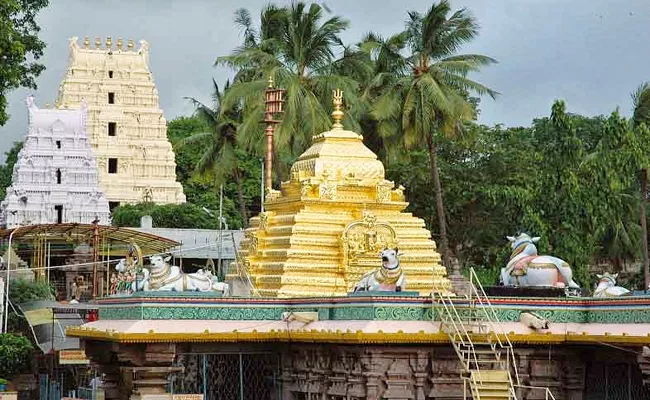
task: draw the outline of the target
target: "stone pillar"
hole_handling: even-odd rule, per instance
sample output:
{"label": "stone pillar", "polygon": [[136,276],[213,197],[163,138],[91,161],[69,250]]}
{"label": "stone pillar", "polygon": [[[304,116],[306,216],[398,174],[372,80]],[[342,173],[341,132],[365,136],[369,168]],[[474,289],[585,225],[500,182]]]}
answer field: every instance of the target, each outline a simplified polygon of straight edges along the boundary
{"label": "stone pillar", "polygon": [[415,399],[415,395],[411,378],[411,370],[408,359],[400,357],[393,359],[386,373],[387,377],[386,382],[387,389],[381,396],[382,399],[398,400],[408,400]]}
{"label": "stone pillar", "polygon": [[384,375],[380,362],[381,356],[380,351],[367,350],[361,357],[361,361],[363,365],[363,375],[366,381],[366,392],[367,400],[379,400],[380,396],[384,389],[382,378]]}
{"label": "stone pillar", "polygon": [[430,362],[430,352],[423,350],[418,350],[410,359],[410,365],[413,371],[413,374],[415,378],[415,399],[420,400],[426,400],[426,396],[425,385],[427,384],[428,370]]}
{"label": "stone pillar", "polygon": [[570,351],[565,357],[563,364],[563,382],[562,386],[565,392],[565,396],[566,400],[583,400],[585,385],[586,366],[579,354],[572,354]]}
{"label": "stone pillar", "polygon": [[637,357],[637,361],[642,374],[643,384],[646,385],[650,385],[650,347],[644,346],[641,353]]}

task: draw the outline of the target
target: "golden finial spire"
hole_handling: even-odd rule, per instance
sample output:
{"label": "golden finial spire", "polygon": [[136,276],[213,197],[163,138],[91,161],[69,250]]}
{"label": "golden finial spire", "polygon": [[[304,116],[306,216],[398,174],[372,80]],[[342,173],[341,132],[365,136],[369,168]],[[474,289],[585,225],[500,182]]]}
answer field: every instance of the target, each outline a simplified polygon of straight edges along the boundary
{"label": "golden finial spire", "polygon": [[122,50],[123,44],[123,39],[122,37],[118,37],[117,45],[117,49],[120,50]]}
{"label": "golden finial spire", "polygon": [[274,81],[272,75],[269,75],[268,82],[267,80],[268,86],[268,88],[273,88],[274,84]]}
{"label": "golden finial spire", "polygon": [[101,46],[101,41],[100,37],[95,37],[95,48],[100,48]]}
{"label": "golden finial spire", "polygon": [[83,43],[84,47],[84,48],[88,49],[90,46],[90,39],[87,35],[86,37],[85,35]]}
{"label": "golden finial spire", "polygon": [[127,43],[128,50],[132,50],[134,46],[134,43],[132,39],[128,39],[128,45]]}
{"label": "golden finial spire", "polygon": [[333,100],[334,110],[331,114],[334,120],[333,129],[343,129],[343,125],[342,125],[341,121],[345,115],[341,109],[343,104],[343,91],[339,89],[333,90]]}
{"label": "golden finial spire", "polygon": [[108,36],[106,39],[106,48],[108,49],[112,49],[112,37]]}

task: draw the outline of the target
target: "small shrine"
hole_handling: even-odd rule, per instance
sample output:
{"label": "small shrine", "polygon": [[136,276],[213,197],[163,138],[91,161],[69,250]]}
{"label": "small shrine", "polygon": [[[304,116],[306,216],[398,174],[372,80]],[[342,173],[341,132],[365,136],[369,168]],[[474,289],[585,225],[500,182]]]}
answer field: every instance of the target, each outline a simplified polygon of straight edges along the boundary
{"label": "small shrine", "polygon": [[136,48],[132,40],[117,39],[115,44],[110,36],[103,42],[97,36],[92,47],[89,37],[85,37],[80,47],[77,36],[69,39],[69,61],[66,74],[60,85],[57,103],[63,108],[78,108],[84,99],[88,104],[88,135],[99,166],[99,183],[113,208],[121,203],[132,204],[142,202],[147,194],[151,201],[162,204],[173,203],[184,203],[186,199],[181,184],[176,181],[175,156],[167,135],[167,123],[159,104],[159,97],[149,65],[150,47],[148,42],[141,40]]}
{"label": "small shrine", "polygon": [[264,212],[253,218],[242,242],[243,265],[257,291],[266,297],[336,296],[347,295],[366,272],[381,266],[380,252],[387,248],[399,248],[401,267],[407,277],[406,291],[416,291],[424,295],[436,291],[449,291],[450,284],[430,232],[426,229],[424,221],[404,211],[408,204],[404,197],[404,188],[386,179],[384,167],[375,154],[363,144],[362,136],[343,128],[342,93],[336,90],[334,98],[333,128],[314,137],[312,146],[301,155],[292,167],[290,181],[282,183],[279,191],[272,190],[267,193]]}
{"label": "small shrine", "polygon": [[32,97],[27,97],[27,104],[29,115],[29,125],[28,132],[14,168],[11,186],[7,188],[5,200],[0,204],[0,219],[7,228],[33,224],[72,223],[91,223],[96,220],[105,225],[110,224],[110,213],[106,197],[98,186],[97,165],[86,134],[86,118],[87,108],[84,102],[79,110],[66,110],[54,108],[41,109],[36,106]]}

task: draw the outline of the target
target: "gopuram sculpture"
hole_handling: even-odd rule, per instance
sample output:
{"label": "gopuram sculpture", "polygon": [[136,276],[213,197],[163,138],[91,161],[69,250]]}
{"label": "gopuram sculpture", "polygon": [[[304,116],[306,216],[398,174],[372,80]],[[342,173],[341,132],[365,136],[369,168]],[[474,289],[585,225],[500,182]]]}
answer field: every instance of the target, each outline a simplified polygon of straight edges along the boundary
{"label": "gopuram sculpture", "polygon": [[400,266],[399,258],[400,254],[398,248],[393,249],[388,249],[384,250],[379,254],[382,261],[382,266],[363,275],[360,281],[354,286],[354,292],[370,292],[381,291],[400,292],[404,290],[406,281],[405,275]]}
{"label": "gopuram sculpture", "polygon": [[6,189],[6,197],[0,206],[0,222],[8,228],[24,225],[67,223],[91,223],[97,219],[101,225],[110,225],[110,212],[106,197],[99,187],[96,161],[86,134],[86,115],[88,111],[85,102],[81,102],[79,110],[67,110],[55,108],[38,108],[32,97],[28,97],[26,103],[28,108],[29,126],[25,141],[14,167],[11,186]]}
{"label": "gopuram sculpture", "polygon": [[593,297],[615,297],[629,295],[632,293],[627,289],[620,286],[616,286],[616,279],[618,278],[618,274],[602,273],[604,274],[597,274],[597,277],[599,280],[598,284],[593,294]]}
{"label": "gopuram sculpture", "polygon": [[95,48],[91,48],[90,39],[86,37],[81,48],[75,36],[69,40],[69,61],[66,74],[60,85],[57,103],[64,108],[78,109],[83,98],[88,102],[88,134],[99,165],[99,183],[112,207],[124,203],[134,204],[142,201],[146,188],[151,187],[151,201],[162,204],[169,203],[182,203],[186,201],[181,184],[176,181],[174,152],[167,138],[167,124],[159,104],[159,98],[149,66],[149,43],[140,40],[140,47],[135,49],[132,39],[124,49],[124,41],[119,37],[115,46],[109,36],[103,48],[100,38],[95,39]]}
{"label": "gopuram sculpture", "polygon": [[566,262],[556,257],[543,255],[538,255],[535,243],[541,238],[537,237],[530,237],[527,233],[522,233],[516,237],[508,236],[507,239],[511,242],[512,253],[509,261],[506,267],[501,269],[501,280],[504,286],[535,287],[551,287],[564,288],[568,289],[572,292],[579,290],[579,286],[573,281],[571,268]]}
{"label": "gopuram sculpture", "polygon": [[397,247],[405,253],[400,259],[400,268],[408,277],[408,289],[427,296],[434,287],[449,292],[450,284],[430,232],[426,228],[423,220],[404,211],[408,205],[404,197],[404,188],[386,179],[384,167],[375,154],[364,145],[362,136],[343,127],[342,91],[334,91],[333,129],[314,136],[312,145],[298,158],[291,168],[289,180],[281,183],[279,189],[267,192],[263,212],[252,218],[241,245],[242,259],[232,267],[226,281],[240,279],[243,274],[262,297],[346,296],[368,271],[382,267],[382,260],[376,255],[384,249]]}

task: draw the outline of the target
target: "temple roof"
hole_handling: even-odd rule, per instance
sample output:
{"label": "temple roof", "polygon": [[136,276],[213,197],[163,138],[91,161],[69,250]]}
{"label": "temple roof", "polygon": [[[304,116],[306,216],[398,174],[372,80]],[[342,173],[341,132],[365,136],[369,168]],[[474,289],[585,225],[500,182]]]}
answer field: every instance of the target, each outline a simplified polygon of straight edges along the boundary
{"label": "temple roof", "polygon": [[[100,320],[77,327],[68,328],[67,336],[130,343],[175,342],[270,342],[283,341],[304,342],[402,344],[421,343],[449,343],[449,336],[441,330],[440,322],[426,321],[370,321],[358,320],[336,321],[331,320],[310,322],[306,324],[298,321],[236,320]],[[549,343],[559,344],[563,343],[578,344],[600,343],[645,345],[650,343],[650,324],[556,323],[550,324],[550,329],[535,331],[518,322],[506,322],[501,324],[512,343],[542,344]],[[486,335],[472,335],[478,340]]]}
{"label": "temple roof", "polygon": [[383,165],[372,151],[363,144],[362,137],[354,132],[335,127],[331,130],[314,137],[312,146],[299,156],[291,169],[292,175],[297,174],[300,179],[312,177],[322,178],[324,176],[335,180],[350,177],[363,180],[370,179],[374,182],[384,179],[385,173]]}
{"label": "temple roof", "polygon": [[[0,239],[8,239],[14,231],[13,242],[32,241],[36,238],[46,239],[50,241],[79,241],[88,243],[92,241],[95,225],[70,223],[71,224],[48,224],[25,226],[12,229],[6,229],[0,230]],[[99,252],[109,251],[108,245],[111,250],[117,250],[115,241],[124,245],[137,244],[145,254],[165,252],[181,244],[179,242],[159,236],[127,228],[102,225],[97,225],[98,232],[101,244],[105,247]]]}

